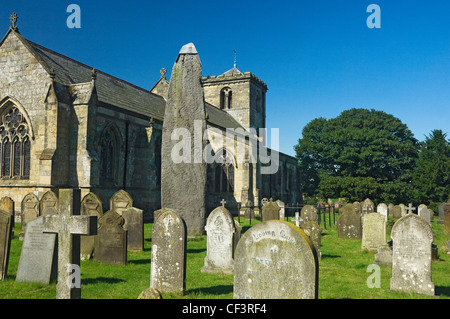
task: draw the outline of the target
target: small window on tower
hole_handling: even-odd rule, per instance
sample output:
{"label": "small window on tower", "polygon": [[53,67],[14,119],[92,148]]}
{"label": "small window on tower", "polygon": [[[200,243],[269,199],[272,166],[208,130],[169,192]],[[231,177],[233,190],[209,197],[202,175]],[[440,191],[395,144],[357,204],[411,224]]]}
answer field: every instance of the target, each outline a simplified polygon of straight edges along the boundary
{"label": "small window on tower", "polygon": [[227,87],[226,87],[222,89],[220,95],[220,108],[223,109],[231,109],[232,107],[232,92],[231,88]]}

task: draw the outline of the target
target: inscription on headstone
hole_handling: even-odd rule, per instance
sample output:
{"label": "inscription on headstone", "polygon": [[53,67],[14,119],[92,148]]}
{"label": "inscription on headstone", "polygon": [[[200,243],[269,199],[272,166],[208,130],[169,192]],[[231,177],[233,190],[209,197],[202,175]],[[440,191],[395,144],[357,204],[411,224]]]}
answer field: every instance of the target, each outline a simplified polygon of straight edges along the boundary
{"label": "inscription on headstone", "polygon": [[364,215],[363,229],[362,238],[362,249],[372,250],[376,250],[386,244],[386,220],[384,215],[377,213],[370,213]]}
{"label": "inscription on headstone", "polygon": [[117,212],[110,210],[103,215],[98,221],[98,226],[97,235],[95,239],[94,260],[106,263],[127,265],[127,231],[123,228],[124,220]]}

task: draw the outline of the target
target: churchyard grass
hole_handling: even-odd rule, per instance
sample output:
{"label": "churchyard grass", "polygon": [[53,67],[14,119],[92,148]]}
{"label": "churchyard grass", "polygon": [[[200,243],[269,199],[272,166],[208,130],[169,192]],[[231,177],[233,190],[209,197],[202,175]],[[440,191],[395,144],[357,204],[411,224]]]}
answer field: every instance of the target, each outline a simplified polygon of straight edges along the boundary
{"label": "churchyard grass", "polygon": [[[374,263],[374,253],[361,250],[361,239],[352,239],[338,238],[336,227],[328,227],[322,231],[322,257],[319,261],[319,299],[414,299],[437,298],[423,295],[389,291],[392,271],[390,267],[380,266],[380,288],[368,288],[367,279],[372,273],[367,271],[367,267]],[[82,286],[82,299],[136,299],[142,291],[149,287],[150,281],[151,237],[153,224],[145,224],[145,232],[144,251],[138,252],[128,251],[128,261],[126,266],[105,264],[91,260],[81,262]],[[165,299],[177,298],[188,299],[233,299],[233,276],[201,273],[206,253],[206,237],[203,237],[188,239],[187,246],[187,260],[186,291],[184,296],[169,294],[163,295]],[[18,241],[18,235],[21,231],[20,224],[16,224],[11,247],[8,275],[5,281],[0,282],[0,299],[54,299],[56,295],[56,282],[49,285],[30,283],[20,283],[15,281],[23,241]],[[448,273],[450,257],[444,247],[446,242],[450,239],[448,235],[444,233],[443,225],[436,224],[437,218],[431,223],[435,234],[434,244],[438,245],[440,261],[433,261],[433,280],[436,287],[435,294],[441,298],[450,298],[450,277]],[[244,233],[250,226],[248,220],[241,219]],[[387,239],[390,238],[391,227],[387,227]],[[252,225],[261,221],[253,220]]]}

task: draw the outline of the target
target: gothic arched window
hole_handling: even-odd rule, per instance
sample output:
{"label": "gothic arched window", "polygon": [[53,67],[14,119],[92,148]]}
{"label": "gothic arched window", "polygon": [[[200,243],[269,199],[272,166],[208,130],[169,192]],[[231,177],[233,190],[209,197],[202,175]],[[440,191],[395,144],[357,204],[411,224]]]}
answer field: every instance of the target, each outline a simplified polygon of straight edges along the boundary
{"label": "gothic arched window", "polygon": [[1,115],[0,132],[0,174],[3,179],[9,179],[13,178],[18,179],[29,179],[30,175],[30,151],[31,147],[30,140],[30,129],[23,115],[18,108],[12,107],[5,110]]}
{"label": "gothic arched window", "polygon": [[232,157],[225,151],[223,151],[223,156],[219,157],[218,163],[214,163],[212,167],[213,167],[214,177],[214,188],[215,192],[220,193],[234,193],[234,186],[235,170]]}
{"label": "gothic arched window", "polygon": [[117,183],[118,172],[119,148],[119,144],[117,136],[112,127],[108,127],[104,132],[100,141],[100,180],[102,184],[113,184]]}
{"label": "gothic arched window", "polygon": [[231,109],[232,107],[232,92],[231,88],[227,87],[226,87],[222,89],[220,95],[220,108],[223,109]]}

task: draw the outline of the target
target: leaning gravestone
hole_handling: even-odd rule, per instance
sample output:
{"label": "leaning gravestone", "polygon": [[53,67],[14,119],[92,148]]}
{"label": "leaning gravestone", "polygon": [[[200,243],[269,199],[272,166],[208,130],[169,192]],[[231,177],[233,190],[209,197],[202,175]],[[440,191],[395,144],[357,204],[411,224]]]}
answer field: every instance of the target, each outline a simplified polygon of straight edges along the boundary
{"label": "leaning gravestone", "polygon": [[319,258],[321,258],[322,254],[321,249],[321,236],[322,230],[318,223],[315,221],[309,221],[301,224],[302,228],[302,229],[311,241],[316,251]]}
{"label": "leaning gravestone", "polygon": [[313,299],[318,297],[318,258],[313,245],[306,234],[299,228],[289,223],[282,221],[269,221],[255,225],[245,232],[237,247],[235,255],[234,292],[234,299]]}
{"label": "leaning gravestone", "polygon": [[[89,193],[84,196],[81,205],[81,216],[96,216],[99,220],[103,215],[103,208],[101,200],[93,193]],[[81,236],[81,244],[80,248],[81,254],[81,260],[89,260],[92,256],[94,249],[95,243],[95,239],[97,235],[93,235],[89,236]]]}
{"label": "leaning gravestone", "polygon": [[360,213],[354,213],[353,208],[342,211],[344,213],[339,212],[339,217],[338,215],[337,223],[338,237],[340,238],[361,239],[362,235],[362,225],[361,221],[362,221]]}
{"label": "leaning gravestone", "polygon": [[133,207],[133,200],[129,193],[123,190],[120,190],[117,192],[111,197],[110,202],[110,210],[116,211],[119,215],[122,215],[122,211],[129,208]]}
{"label": "leaning gravestone", "polygon": [[13,222],[12,215],[8,212],[0,209],[0,268],[0,280],[4,280],[6,278],[8,269],[9,260],[11,243],[12,227]]}
{"label": "leaning gravestone", "polygon": [[381,214],[381,215],[385,216],[385,220],[387,220],[388,216],[388,206],[384,203],[380,203],[377,207],[377,213]]}
{"label": "leaning gravestone", "polygon": [[40,201],[39,206],[40,215],[42,216],[49,215],[54,215],[58,214],[58,198],[56,194],[52,191],[47,191],[49,192],[44,193]]}
{"label": "leaning gravestone", "polygon": [[151,272],[150,287],[156,289],[162,293],[176,293],[183,294],[186,287],[186,241],[187,235],[185,222],[171,209],[166,209],[156,220],[153,227],[152,242]]}
{"label": "leaning gravestone", "polygon": [[0,201],[0,210],[2,210],[8,212],[12,217],[12,221],[11,225],[13,229],[14,226],[15,218],[15,204],[13,200],[9,197],[3,197]]}
{"label": "leaning gravestone", "polygon": [[21,221],[22,229],[26,229],[28,223],[35,219],[39,217],[39,201],[38,197],[34,194],[30,193],[26,195],[22,201],[21,206]]}
{"label": "leaning gravestone", "polygon": [[390,289],[394,291],[415,292],[433,296],[435,287],[432,281],[432,244],[434,237],[431,226],[425,220],[414,214],[408,214],[397,221],[394,226],[391,233],[391,237],[393,241],[393,256],[392,275],[390,283]]}
{"label": "leaning gravestone", "polygon": [[362,249],[372,250],[376,251],[379,248],[386,244],[386,220],[383,214],[375,213],[370,213],[364,215],[363,229],[362,238]]}
{"label": "leaning gravestone", "polygon": [[392,215],[394,219],[400,219],[402,216],[402,209],[399,205],[395,205],[392,209]]}
{"label": "leaning gravestone", "polygon": [[271,197],[270,201],[265,204],[262,208],[262,221],[277,220],[281,219],[280,218],[279,214],[280,210],[280,207],[274,202],[273,201]]}
{"label": "leaning gravestone", "polygon": [[98,221],[97,237],[95,237],[94,260],[105,263],[126,265],[127,261],[127,231],[123,228],[124,220],[117,212],[109,210]]}
{"label": "leaning gravestone", "polygon": [[128,250],[135,251],[144,251],[144,221],[143,210],[133,207],[131,207],[122,211],[122,216],[124,219],[124,224],[123,228],[127,231],[127,246]]}
{"label": "leaning gravestone", "polygon": [[16,279],[19,282],[36,282],[46,284],[48,284],[57,278],[57,247],[55,246],[56,240],[56,234],[43,233],[43,218],[42,216],[28,222],[23,243]]}
{"label": "leaning gravestone", "polygon": [[301,210],[300,215],[302,222],[306,222],[311,221],[317,222],[318,220],[318,216],[317,209],[315,206],[311,205],[305,205]]}
{"label": "leaning gravestone", "polygon": [[233,242],[235,230],[235,222],[229,211],[225,207],[221,206],[214,210],[208,217],[205,229],[207,236],[207,255],[204,261],[204,266],[200,271],[207,273],[214,273],[233,274],[234,264],[233,258],[234,248],[234,244]]}

